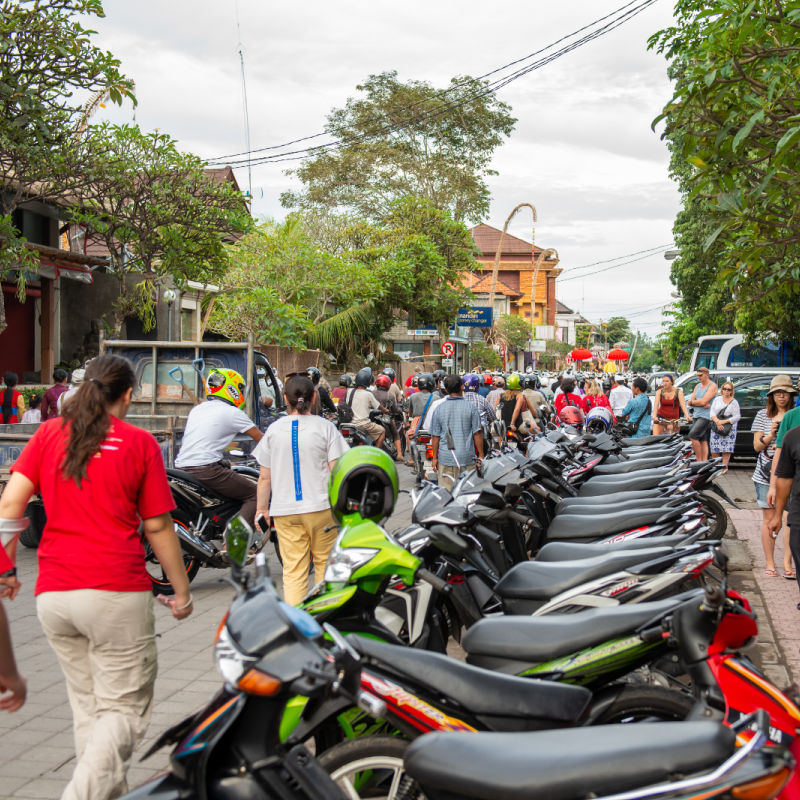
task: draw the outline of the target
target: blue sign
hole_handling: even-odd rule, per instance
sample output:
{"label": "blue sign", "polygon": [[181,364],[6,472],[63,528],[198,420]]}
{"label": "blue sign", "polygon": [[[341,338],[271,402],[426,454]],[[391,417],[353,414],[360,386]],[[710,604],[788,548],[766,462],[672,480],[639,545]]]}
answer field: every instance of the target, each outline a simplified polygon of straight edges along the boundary
{"label": "blue sign", "polygon": [[487,328],[492,326],[492,307],[478,307],[460,308],[457,312],[457,325],[464,327],[470,327]]}

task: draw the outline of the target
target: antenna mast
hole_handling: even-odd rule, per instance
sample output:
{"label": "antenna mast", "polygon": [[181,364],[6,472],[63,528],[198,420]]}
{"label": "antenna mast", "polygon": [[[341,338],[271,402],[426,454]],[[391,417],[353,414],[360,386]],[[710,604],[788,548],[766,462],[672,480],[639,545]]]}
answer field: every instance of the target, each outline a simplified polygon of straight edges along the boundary
{"label": "antenna mast", "polygon": [[237,49],[240,61],[243,107],[243,117],[245,137],[245,148],[247,152],[248,194],[248,199],[252,204],[251,148],[249,116],[247,97],[244,58],[244,49],[241,37],[241,30],[240,26],[238,0],[236,0],[235,5],[236,20],[238,40]]}

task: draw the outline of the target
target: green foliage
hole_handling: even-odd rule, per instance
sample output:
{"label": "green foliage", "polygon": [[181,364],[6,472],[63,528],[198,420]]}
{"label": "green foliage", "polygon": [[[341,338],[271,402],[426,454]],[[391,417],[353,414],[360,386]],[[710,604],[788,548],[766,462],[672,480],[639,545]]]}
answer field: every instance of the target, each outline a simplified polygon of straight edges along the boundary
{"label": "green foliage", "polygon": [[492,370],[499,370],[503,368],[503,361],[498,352],[484,343],[479,341],[475,341],[470,345],[472,364],[475,366],[481,366],[485,369]]}
{"label": "green foliage", "polygon": [[589,347],[591,344],[591,335],[596,330],[596,326],[589,324],[579,324],[575,326],[576,334],[576,340],[577,346],[584,347]]}
{"label": "green foliage", "polygon": [[624,317],[614,316],[602,324],[601,330],[602,330],[605,340],[610,348],[617,343],[623,341],[632,343],[632,334],[629,321]]}
{"label": "green foliage", "polygon": [[530,326],[525,319],[517,315],[504,314],[499,317],[495,325],[495,333],[498,339],[504,344],[509,347],[519,350],[524,350],[531,336],[531,330]]}
{"label": "green foliage", "polygon": [[[410,309],[421,322],[444,327],[453,321],[457,308],[470,300],[470,293],[461,286],[461,275],[474,268],[474,248],[467,228],[420,198],[407,198],[393,203],[381,223],[375,224],[340,217],[322,225],[319,216],[292,214],[281,224],[266,220],[230,248],[232,266],[225,279],[226,292],[217,299],[210,321],[211,328],[227,335],[252,332],[259,340],[322,348],[334,355],[339,363],[381,351],[385,332]],[[256,296],[264,313],[256,313]]]}
{"label": "green foliage", "polygon": [[293,171],[303,185],[302,191],[285,193],[281,199],[284,206],[306,210],[349,212],[376,221],[390,212],[393,201],[410,196],[424,198],[431,207],[449,211],[454,220],[482,220],[488,215],[490,196],[485,178],[496,173],[489,166],[494,151],[511,132],[516,121],[510,114],[510,108],[486,90],[486,82],[470,78],[453,78],[445,94],[424,81],[400,82],[395,71],[370,76],[363,84],[356,87],[363,96],[349,99],[344,107],[332,110],[328,117],[326,131],[341,146],[314,154]]}
{"label": "green foliage", "polygon": [[[100,239],[111,255],[112,268],[119,279],[120,295],[115,307],[115,332],[119,335],[125,316],[136,312],[147,325],[154,325],[152,292],[169,276],[181,287],[188,279],[209,284],[221,279],[228,265],[225,238],[246,231],[251,223],[249,212],[239,192],[229,182],[215,182],[205,171],[199,157],[179,152],[176,141],[161,132],[144,133],[135,125],[102,125],[90,126],[81,142],[91,167],[82,186],[75,190],[74,203],[66,213],[70,221],[87,225],[95,239]],[[142,275],[144,283],[131,290],[128,275]]]}
{"label": "green foliage", "polygon": [[649,372],[654,364],[666,368],[667,360],[663,351],[661,343],[653,341],[648,335],[640,331],[636,335],[636,346],[631,358],[627,363],[628,368],[637,372]]}
{"label": "green foliage", "polygon": [[[81,116],[81,107],[75,96],[76,92],[89,93],[108,90],[111,101],[119,104],[124,96],[132,97],[132,83],[120,73],[118,60],[92,43],[93,32],[84,28],[78,17],[103,16],[102,3],[98,0],[0,0],[0,139],[0,240],[0,272],[17,271],[20,288],[24,288],[24,272],[36,259],[26,256],[23,239],[11,222],[10,216],[23,200],[54,198],[71,191],[84,173],[73,159],[74,126]],[[0,293],[0,333],[6,328],[3,299]]]}
{"label": "green foliage", "polygon": [[682,315],[689,314],[696,328],[737,329],[752,336],[771,330],[781,336],[795,336],[800,322],[800,307],[795,303],[787,308],[800,280],[800,257],[797,234],[800,194],[800,128],[798,75],[800,71],[800,7],[796,1],[758,0],[745,4],[729,0],[678,0],[675,9],[676,25],[656,34],[649,43],[672,61],[675,92],[660,118],[666,119],[666,134],[679,166],[673,169],[684,193],[684,217],[678,221],[679,246],[693,248],[672,271],[682,293],[692,281],[709,290],[708,297],[685,297],[676,321],[686,323]]}

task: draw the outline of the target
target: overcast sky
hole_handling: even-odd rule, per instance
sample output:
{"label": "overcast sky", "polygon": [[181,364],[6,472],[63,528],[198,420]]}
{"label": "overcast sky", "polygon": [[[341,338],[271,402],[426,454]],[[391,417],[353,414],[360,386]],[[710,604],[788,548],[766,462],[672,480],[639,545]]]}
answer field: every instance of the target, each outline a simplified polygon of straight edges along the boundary
{"label": "overcast sky", "polygon": [[[620,313],[652,336],[661,328],[661,306],[670,302],[669,265],[661,253],[619,268],[569,281],[569,269],[670,243],[679,197],[667,174],[668,152],[650,125],[670,96],[664,59],[646,49],[647,36],[671,23],[671,0],[659,0],[628,23],[499,90],[519,121],[510,139],[495,153],[490,224],[500,228],[516,203],[532,202],[537,209],[536,244],[557,249],[564,271],[557,290],[558,299],[595,321]],[[238,11],[245,60],[252,148],[258,148],[321,132],[329,109],[343,104],[366,75],[396,68],[401,80],[423,79],[443,88],[453,75],[479,75],[528,54],[623,5],[624,0],[576,0],[488,3],[471,0],[406,0],[402,3],[361,0],[285,3],[238,0]],[[92,21],[102,46],[113,51],[136,84],[136,120],[145,130],[157,128],[176,137],[184,148],[208,159],[245,150],[235,0],[105,0],[106,19]],[[283,217],[278,195],[295,183],[285,172],[286,163],[253,167],[254,214]],[[531,215],[523,209],[509,228],[511,232],[530,240]],[[101,110],[94,119],[131,120],[129,108]],[[247,186],[246,170],[236,170],[240,185]]]}

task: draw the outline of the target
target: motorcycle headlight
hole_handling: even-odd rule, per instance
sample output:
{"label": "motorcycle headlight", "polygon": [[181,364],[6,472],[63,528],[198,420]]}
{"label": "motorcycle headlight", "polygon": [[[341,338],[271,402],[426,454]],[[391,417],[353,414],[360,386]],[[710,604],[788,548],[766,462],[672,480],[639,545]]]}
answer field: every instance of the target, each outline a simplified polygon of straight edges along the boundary
{"label": "motorcycle headlight", "polygon": [[373,548],[343,548],[335,547],[328,559],[324,577],[325,581],[329,583],[346,583],[350,578],[353,572],[370,561],[380,550]]}
{"label": "motorcycle headlight", "polygon": [[215,645],[215,659],[220,672],[227,683],[235,687],[243,676],[257,660],[244,654],[235,646],[225,625],[220,628]]}
{"label": "motorcycle headlight", "polygon": [[460,506],[468,507],[477,501],[481,493],[471,493],[469,494],[461,494],[454,498],[454,503]]}

